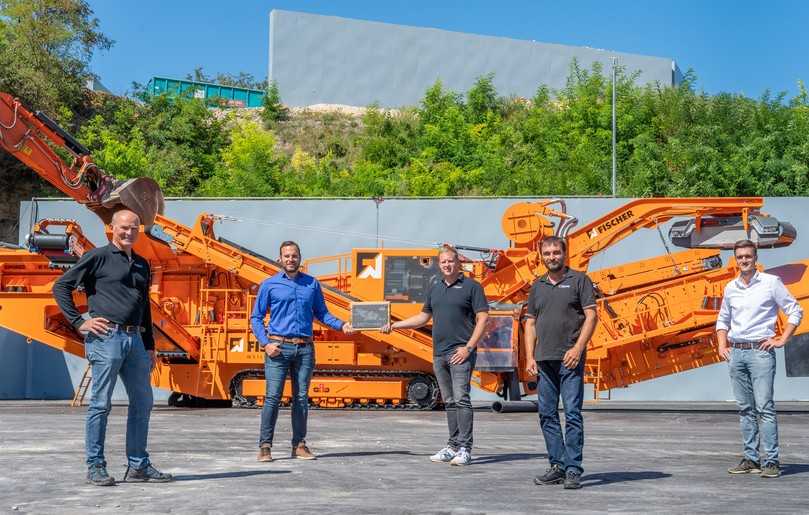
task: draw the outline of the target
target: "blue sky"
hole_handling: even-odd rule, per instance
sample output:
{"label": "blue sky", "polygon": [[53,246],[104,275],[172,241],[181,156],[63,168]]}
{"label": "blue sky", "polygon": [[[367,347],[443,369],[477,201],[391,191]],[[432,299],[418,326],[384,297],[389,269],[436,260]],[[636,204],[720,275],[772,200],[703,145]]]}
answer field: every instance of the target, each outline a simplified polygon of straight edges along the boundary
{"label": "blue sky", "polygon": [[107,35],[117,42],[111,50],[96,55],[91,68],[114,93],[124,93],[133,81],[145,82],[154,75],[183,77],[199,65],[209,74],[248,72],[263,80],[268,72],[269,11],[280,9],[545,42],[587,46],[675,59],[683,71],[693,68],[697,75],[697,88],[711,93],[732,92],[758,98],[766,90],[796,95],[798,80],[809,80],[809,2],[798,0],[747,1],[737,0],[582,1],[573,3],[543,1],[445,1],[402,0],[288,1],[233,0],[229,2],[204,0],[169,2],[162,0],[88,0]]}

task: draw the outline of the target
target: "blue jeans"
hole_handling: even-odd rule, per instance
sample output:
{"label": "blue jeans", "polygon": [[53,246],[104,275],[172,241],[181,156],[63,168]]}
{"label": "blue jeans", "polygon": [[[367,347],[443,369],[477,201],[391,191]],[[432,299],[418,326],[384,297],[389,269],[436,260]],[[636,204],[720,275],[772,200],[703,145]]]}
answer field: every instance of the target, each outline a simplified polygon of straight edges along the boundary
{"label": "blue jeans", "polygon": [[457,451],[460,447],[464,447],[471,452],[473,441],[473,411],[470,396],[470,381],[477,353],[473,352],[471,356],[463,363],[455,365],[448,363],[452,354],[435,356],[433,367],[445,407],[447,418],[449,434],[448,446]]}
{"label": "blue jeans", "polygon": [[[540,425],[544,438],[551,465],[557,465],[566,470],[572,469],[581,473],[582,469],[584,435],[581,409],[583,401],[584,356],[575,369],[569,369],[559,360],[537,362],[539,371],[538,398],[538,408]],[[559,399],[561,395],[565,416],[565,430],[563,438],[558,411]]]}
{"label": "blue jeans", "polygon": [[272,445],[275,426],[277,420],[279,404],[282,394],[287,374],[291,375],[292,391],[292,444],[293,448],[301,442],[305,441],[307,430],[308,406],[308,390],[315,364],[314,348],[312,344],[300,345],[281,343],[280,347],[281,353],[271,358],[265,354],[265,371],[266,391],[261,416],[259,443]]}
{"label": "blue jeans", "polygon": [[763,351],[755,349],[747,349],[731,348],[729,367],[730,377],[740,416],[740,424],[744,447],[744,457],[759,463],[759,443],[762,439],[764,450],[763,464],[779,464],[779,454],[778,432],[775,406],[773,398],[774,390],[773,386],[776,369],[775,350]]}
{"label": "blue jeans", "polygon": [[129,467],[140,469],[149,465],[149,456],[146,450],[150,415],[153,404],[152,388],[150,380],[151,362],[139,333],[128,333],[117,329],[108,335],[100,337],[90,333],[85,339],[85,355],[92,367],[92,383],[91,396],[86,419],[86,461],[88,466],[97,465],[106,466],[104,451],[107,421],[111,408],[112,395],[119,373],[124,383],[129,400],[126,436],[126,451]]}

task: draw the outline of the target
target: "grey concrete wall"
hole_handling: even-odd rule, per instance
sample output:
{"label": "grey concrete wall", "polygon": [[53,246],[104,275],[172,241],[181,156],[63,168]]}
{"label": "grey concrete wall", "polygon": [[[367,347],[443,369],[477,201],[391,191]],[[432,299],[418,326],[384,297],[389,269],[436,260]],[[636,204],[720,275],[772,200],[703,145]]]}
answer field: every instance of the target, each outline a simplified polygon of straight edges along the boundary
{"label": "grey concrete wall", "polygon": [[[284,240],[293,239],[301,243],[304,258],[348,252],[351,248],[376,246],[378,237],[386,247],[428,246],[437,241],[486,247],[504,247],[508,243],[500,228],[501,215],[516,199],[467,199],[388,199],[378,205],[369,199],[302,200],[171,200],[167,202],[167,215],[185,224],[192,224],[199,213],[208,212],[237,218],[217,225],[216,230],[219,235],[267,256],[277,256],[277,244]],[[69,398],[84,368],[84,360],[57,352],[37,343],[28,346],[22,337],[0,329],[0,398]],[[611,391],[613,399],[655,401],[727,400],[732,398],[725,364],[719,364]],[[809,218],[805,218],[807,198],[774,198],[766,200],[765,211],[795,224],[799,236],[794,244],[786,248],[760,251],[760,259],[767,267],[809,258]],[[655,230],[644,230],[636,233],[592,260],[591,271],[662,254],[665,250]],[[36,218],[63,217],[76,219],[90,238],[99,245],[104,243],[103,227],[95,216],[72,201],[49,200],[36,202]],[[578,217],[581,225],[625,203],[628,199],[590,198],[566,198],[568,212]],[[776,383],[776,400],[809,400],[809,378],[786,378],[783,351],[779,350]],[[20,242],[24,238],[31,212],[31,202],[23,202],[20,211]],[[116,398],[124,399],[123,391],[116,391]],[[161,398],[166,398],[167,392],[159,392]],[[478,400],[485,396],[477,392]]]}
{"label": "grey concrete wall", "polygon": [[277,81],[284,104],[295,106],[328,103],[365,106],[375,102],[386,108],[418,104],[427,89],[439,79],[451,90],[462,92],[468,90],[479,76],[495,73],[494,82],[500,94],[531,98],[542,83],[557,90],[565,86],[572,59],[576,58],[581,66],[589,69],[594,62],[601,62],[605,71],[611,70],[611,59],[614,55],[629,73],[640,72],[637,82],[643,84],[658,82],[667,86],[683,77],[672,59],[624,53],[615,51],[478,35],[278,10],[270,12],[269,79]]}

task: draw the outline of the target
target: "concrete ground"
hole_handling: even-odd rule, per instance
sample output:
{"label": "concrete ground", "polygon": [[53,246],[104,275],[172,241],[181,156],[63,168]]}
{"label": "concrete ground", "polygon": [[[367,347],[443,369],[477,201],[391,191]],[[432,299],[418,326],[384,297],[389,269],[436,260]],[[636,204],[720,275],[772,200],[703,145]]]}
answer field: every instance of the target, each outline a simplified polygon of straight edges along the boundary
{"label": "concrete ground", "polygon": [[[158,407],[153,411],[150,438],[151,459],[160,469],[176,474],[176,482],[169,484],[122,484],[104,489],[84,484],[83,409],[65,407],[66,402],[0,402],[0,512],[77,513],[111,512],[162,513],[256,513],[260,512],[381,514],[386,513],[507,513],[618,512],[809,513],[809,412],[784,413],[779,416],[783,471],[780,479],[763,479],[755,475],[730,476],[724,470],[739,461],[740,445],[737,415],[727,411],[586,411],[586,432],[584,489],[567,492],[559,486],[535,486],[531,479],[548,465],[534,413],[495,414],[478,410],[475,415],[475,448],[472,465],[463,468],[431,463],[427,458],[445,443],[446,431],[444,412],[370,412],[310,411],[310,447],[320,456],[315,462],[289,459],[290,420],[288,410],[280,414],[273,463],[263,464],[255,461],[259,411],[230,409],[182,409]],[[107,436],[107,457],[111,474],[123,477],[125,407],[114,407]]]}

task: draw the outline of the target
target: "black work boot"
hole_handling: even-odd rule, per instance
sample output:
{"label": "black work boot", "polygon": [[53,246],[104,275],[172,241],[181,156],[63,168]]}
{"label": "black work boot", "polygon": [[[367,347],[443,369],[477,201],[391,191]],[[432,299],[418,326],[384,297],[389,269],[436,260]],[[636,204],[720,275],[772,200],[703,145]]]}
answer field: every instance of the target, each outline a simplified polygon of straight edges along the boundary
{"label": "black work boot", "polygon": [[566,473],[564,481],[564,489],[577,489],[581,488],[581,481],[580,483],[581,474],[578,470],[568,469]]}
{"label": "black work boot", "polygon": [[89,466],[87,474],[87,482],[97,486],[110,486],[115,485],[115,480],[113,477],[109,476],[104,465],[97,464]]}
{"label": "black work boot", "polygon": [[558,464],[553,464],[543,475],[535,477],[533,482],[537,485],[549,485],[562,483],[565,479],[565,473]]}
{"label": "black work boot", "polygon": [[162,473],[150,464],[145,467],[140,469],[132,468],[128,466],[124,477],[124,482],[158,482],[156,483],[170,482],[174,479],[172,475],[167,473]]}

